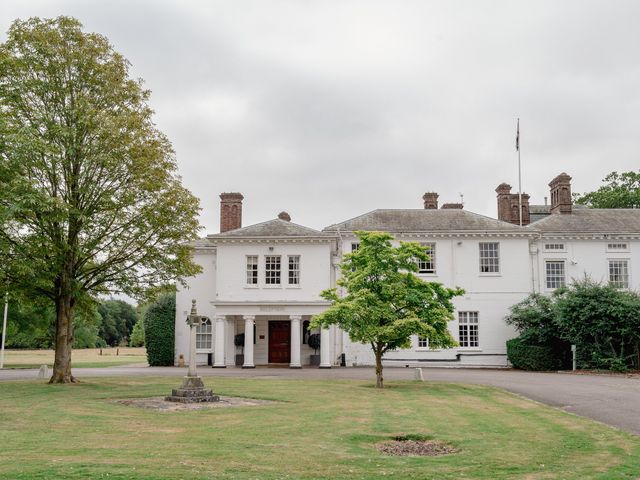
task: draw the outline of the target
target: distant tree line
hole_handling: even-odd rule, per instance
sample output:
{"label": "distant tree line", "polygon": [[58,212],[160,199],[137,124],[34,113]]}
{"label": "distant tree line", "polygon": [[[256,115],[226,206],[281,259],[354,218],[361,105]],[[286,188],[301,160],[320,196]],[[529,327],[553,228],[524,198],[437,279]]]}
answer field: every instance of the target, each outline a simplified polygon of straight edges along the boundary
{"label": "distant tree line", "polygon": [[[144,332],[141,311],[125,301],[116,299],[105,300],[86,302],[78,306],[73,318],[74,330],[74,348],[89,348],[113,346],[144,346]],[[9,309],[6,340],[6,348],[35,349],[44,349],[53,348],[55,344],[55,313],[53,305],[44,299],[24,296],[11,297]]]}

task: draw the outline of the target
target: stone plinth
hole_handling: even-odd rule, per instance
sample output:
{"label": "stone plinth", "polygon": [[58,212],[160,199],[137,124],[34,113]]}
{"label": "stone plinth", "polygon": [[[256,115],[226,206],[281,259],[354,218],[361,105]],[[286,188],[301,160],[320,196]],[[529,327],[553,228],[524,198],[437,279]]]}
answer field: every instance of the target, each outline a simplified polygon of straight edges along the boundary
{"label": "stone plinth", "polygon": [[165,397],[165,401],[169,401],[183,403],[194,403],[217,402],[221,399],[210,390],[206,389],[200,376],[186,376],[180,388],[172,390],[172,395]]}

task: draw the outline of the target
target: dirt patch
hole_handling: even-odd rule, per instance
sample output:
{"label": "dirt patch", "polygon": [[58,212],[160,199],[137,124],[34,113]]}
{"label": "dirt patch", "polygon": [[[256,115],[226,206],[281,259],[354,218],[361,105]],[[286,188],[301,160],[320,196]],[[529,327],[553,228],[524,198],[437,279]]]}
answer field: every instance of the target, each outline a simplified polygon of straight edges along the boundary
{"label": "dirt patch", "polygon": [[232,407],[248,407],[265,405],[279,403],[274,401],[235,397],[220,396],[219,402],[195,403],[189,404],[166,401],[163,397],[152,397],[114,400],[115,402],[123,405],[163,412],[170,412]]}
{"label": "dirt patch", "polygon": [[392,440],[381,442],[376,445],[379,452],[385,455],[400,456],[439,456],[457,453],[457,450],[452,446],[442,442],[414,435],[410,436],[402,436],[394,437]]}

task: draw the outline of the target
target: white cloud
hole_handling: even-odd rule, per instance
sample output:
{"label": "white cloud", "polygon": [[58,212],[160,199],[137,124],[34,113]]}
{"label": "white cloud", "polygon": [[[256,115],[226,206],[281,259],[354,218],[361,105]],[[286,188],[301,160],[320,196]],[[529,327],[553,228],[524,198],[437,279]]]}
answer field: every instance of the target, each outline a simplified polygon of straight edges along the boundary
{"label": "white cloud", "polygon": [[468,210],[495,216],[495,187],[504,180],[517,187],[517,156],[514,148],[515,118],[521,117],[523,185],[535,203],[542,203],[550,179],[562,170],[574,177],[574,191],[592,190],[609,171],[638,169],[640,57],[639,3],[632,1],[449,1],[200,1],[38,1],[4,0],[0,28],[3,33],[15,17],[71,15],[78,17],[88,30],[102,33],[133,63],[132,74],[146,79],[159,126],[174,143],[185,184],[203,200],[202,222],[211,233],[218,230],[218,193],[237,189],[245,194],[244,222],[251,223],[274,217],[280,210],[288,210],[296,222],[319,228],[375,208],[420,208],[423,191],[438,190],[441,202],[458,200],[462,191]]}

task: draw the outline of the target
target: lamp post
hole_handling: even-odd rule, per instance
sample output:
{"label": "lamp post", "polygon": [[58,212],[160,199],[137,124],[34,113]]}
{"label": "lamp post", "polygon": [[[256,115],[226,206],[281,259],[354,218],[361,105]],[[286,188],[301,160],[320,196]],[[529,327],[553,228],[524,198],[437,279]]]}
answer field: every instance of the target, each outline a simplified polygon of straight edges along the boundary
{"label": "lamp post", "polygon": [[8,303],[8,292],[6,292],[5,295],[4,313],[3,320],[3,325],[1,342],[0,349],[0,369],[4,369],[4,357],[5,345],[7,325]]}

